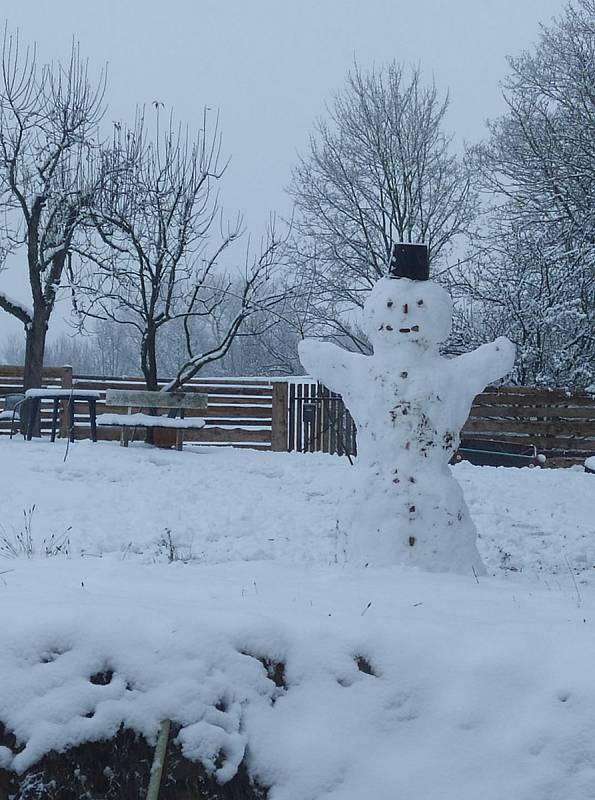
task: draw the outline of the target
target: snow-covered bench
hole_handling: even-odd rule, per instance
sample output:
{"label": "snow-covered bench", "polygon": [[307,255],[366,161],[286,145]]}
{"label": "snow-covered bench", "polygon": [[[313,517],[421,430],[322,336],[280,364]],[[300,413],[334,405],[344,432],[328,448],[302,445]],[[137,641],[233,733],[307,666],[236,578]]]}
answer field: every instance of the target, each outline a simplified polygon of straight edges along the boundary
{"label": "snow-covered bench", "polygon": [[[178,392],[156,392],[137,390],[126,390],[108,389],[106,393],[106,406],[127,408],[127,414],[107,413],[97,415],[97,425],[122,428],[120,442],[122,446],[127,446],[135,428],[167,428],[176,430],[176,448],[182,450],[183,430],[203,428],[206,423],[204,419],[195,417],[185,418],[185,410],[203,410],[207,408],[208,398],[206,394]],[[143,413],[141,409],[169,409],[170,414],[180,412],[180,418]],[[133,409],[139,409],[136,413]]]}

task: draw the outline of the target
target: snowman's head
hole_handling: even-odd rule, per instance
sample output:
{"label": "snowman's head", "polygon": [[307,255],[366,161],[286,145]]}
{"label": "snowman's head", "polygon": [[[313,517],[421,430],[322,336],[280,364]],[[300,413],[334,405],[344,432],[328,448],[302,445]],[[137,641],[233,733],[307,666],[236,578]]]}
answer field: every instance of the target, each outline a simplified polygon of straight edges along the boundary
{"label": "snowman's head", "polygon": [[424,349],[435,346],[446,339],[450,333],[452,320],[452,301],[447,291],[439,285],[430,281],[416,281],[405,278],[394,279],[382,278],[375,284],[364,305],[364,327],[375,351],[392,349],[403,343],[413,343]]}

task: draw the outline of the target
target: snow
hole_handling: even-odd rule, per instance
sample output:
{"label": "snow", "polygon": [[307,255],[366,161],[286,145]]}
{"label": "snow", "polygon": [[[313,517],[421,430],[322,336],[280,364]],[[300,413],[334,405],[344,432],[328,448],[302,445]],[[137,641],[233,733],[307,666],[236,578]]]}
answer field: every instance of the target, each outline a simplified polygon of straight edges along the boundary
{"label": "snow", "polygon": [[[398,565],[360,569],[344,561],[344,544],[337,534],[340,488],[353,470],[347,460],[325,455],[205,448],[177,452],[108,443],[74,442],[67,451],[60,443],[0,440],[0,535],[14,542],[29,508],[32,558],[0,559],[0,719],[26,746],[19,753],[0,748],[0,764],[23,771],[50,750],[113,734],[122,722],[155,741],[162,718],[180,722],[183,751],[216,772],[218,751],[226,753],[217,777],[229,779],[243,756],[259,782],[270,786],[270,800],[359,800],[364,795],[380,800],[472,800],[592,799],[595,782],[595,700],[592,671],[595,655],[595,496],[592,477],[580,469],[553,470],[476,467],[463,463],[454,468],[478,532],[478,548],[489,573],[484,577],[433,573]],[[285,686],[276,687],[260,661],[285,662]],[[68,536],[71,556],[43,556]],[[90,682],[91,676],[110,670],[114,677],[105,685]],[[365,658],[374,674],[358,669],[358,658]]]}
{"label": "snow", "polygon": [[585,460],[585,467],[593,472],[595,472],[595,456],[591,456]]}
{"label": "snow", "polygon": [[429,570],[484,573],[476,545],[476,533],[461,491],[447,464],[459,445],[461,429],[467,419],[474,397],[489,383],[505,375],[513,367],[515,348],[505,337],[455,359],[445,359],[438,353],[438,344],[450,334],[453,302],[444,288],[432,282],[384,278],[377,282],[365,301],[363,322],[375,354],[366,356],[348,352],[332,344],[306,340],[299,343],[300,360],[306,369],[345,400],[358,429],[358,456],[355,470],[344,486],[339,528],[345,538],[349,560],[361,565],[396,563],[421,566]]}
{"label": "snow", "polygon": [[53,388],[35,388],[26,390],[25,394],[27,398],[40,398],[49,399],[54,398],[73,397],[76,399],[86,398],[95,399],[101,399],[101,392],[94,390],[83,390],[75,388]]}
{"label": "snow", "polygon": [[122,414],[105,413],[97,416],[97,424],[108,426],[137,427],[135,426],[174,428],[182,429],[193,428],[202,428],[206,424],[204,419],[192,418],[171,418],[164,416],[154,416],[142,413]]}
{"label": "snow", "polygon": [[20,301],[10,296],[6,292],[2,291],[0,294],[0,298],[8,305],[13,307],[21,312],[29,318],[29,320],[32,320],[34,315],[33,313],[33,309]]}

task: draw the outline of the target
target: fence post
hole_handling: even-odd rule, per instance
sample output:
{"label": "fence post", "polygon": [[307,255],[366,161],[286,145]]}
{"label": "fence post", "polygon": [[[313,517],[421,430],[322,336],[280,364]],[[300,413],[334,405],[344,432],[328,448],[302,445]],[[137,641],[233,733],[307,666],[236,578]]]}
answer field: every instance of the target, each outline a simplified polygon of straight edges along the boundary
{"label": "fence post", "polygon": [[[67,438],[69,434],[68,427],[68,400],[66,397],[61,403],[60,428],[60,438]],[[71,366],[65,366],[61,368],[61,387],[69,389],[73,388],[73,370]],[[72,425],[74,426],[74,419]]]}
{"label": "fence post", "polygon": [[288,382],[277,381],[273,383],[272,398],[272,421],[271,444],[271,450],[278,452],[288,452]]}

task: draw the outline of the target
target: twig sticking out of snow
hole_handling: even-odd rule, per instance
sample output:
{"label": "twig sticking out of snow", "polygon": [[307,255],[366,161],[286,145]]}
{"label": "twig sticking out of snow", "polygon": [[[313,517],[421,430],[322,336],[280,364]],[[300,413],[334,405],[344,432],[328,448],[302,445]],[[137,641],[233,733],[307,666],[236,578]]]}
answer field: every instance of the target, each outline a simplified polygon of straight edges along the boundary
{"label": "twig sticking out of snow", "polygon": [[564,558],[569,572],[572,578],[575,589],[577,596],[577,608],[580,608],[582,604],[582,597],[577,583],[576,578],[567,558],[566,553],[564,553]]}
{"label": "twig sticking out of snow", "polygon": [[154,758],[151,768],[151,773],[149,786],[147,791],[146,800],[158,800],[162,774],[170,731],[170,720],[163,720],[161,724],[159,735],[154,754]]}

